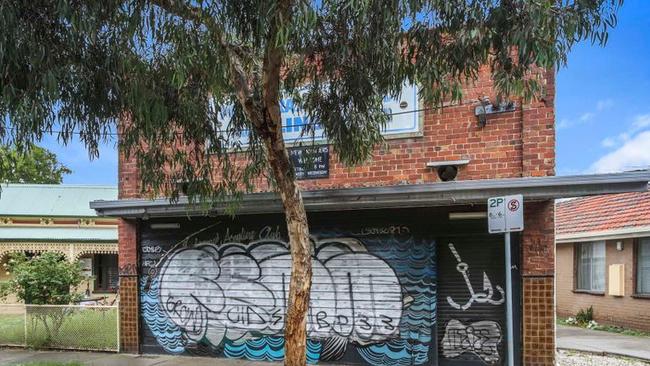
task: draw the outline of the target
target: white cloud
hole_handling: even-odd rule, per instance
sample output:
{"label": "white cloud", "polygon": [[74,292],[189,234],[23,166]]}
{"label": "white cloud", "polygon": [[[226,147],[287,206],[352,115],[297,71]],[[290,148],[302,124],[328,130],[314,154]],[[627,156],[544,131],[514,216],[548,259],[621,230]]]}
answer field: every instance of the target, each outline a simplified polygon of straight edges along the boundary
{"label": "white cloud", "polygon": [[645,115],[640,115],[636,116],[634,121],[632,125],[632,133],[639,131],[648,127],[650,127],[650,114],[643,114]]}
{"label": "white cloud", "polygon": [[564,118],[560,120],[557,125],[557,129],[565,129],[571,127],[571,123],[568,119]]}
{"label": "white cloud", "polygon": [[627,141],[638,132],[650,127],[650,114],[645,114],[641,115],[636,115],[630,127],[625,131],[615,136],[611,136],[607,137],[601,141],[601,145],[606,148],[611,148],[619,146]]}
{"label": "white cloud", "polygon": [[650,130],[639,133],[632,138],[628,138],[622,146],[615,150],[605,155],[591,165],[590,171],[597,173],[601,173],[618,172],[628,170],[650,168]]}
{"label": "white cloud", "polygon": [[560,130],[569,128],[588,123],[592,121],[596,117],[597,113],[610,108],[614,105],[613,99],[605,99],[597,102],[595,106],[592,111],[588,111],[583,113],[577,117],[571,118],[562,118],[557,124],[556,129]]}
{"label": "white cloud", "polygon": [[614,106],[614,102],[612,99],[608,98],[608,99],[599,100],[596,105],[596,110],[599,111],[603,111],[608,109]]}
{"label": "white cloud", "polygon": [[614,137],[608,137],[604,139],[603,139],[601,143],[602,146],[608,148],[610,148],[616,146],[617,142],[617,139]]}
{"label": "white cloud", "polygon": [[587,122],[593,119],[594,115],[594,113],[588,112],[587,113],[583,113],[579,118],[580,122]]}

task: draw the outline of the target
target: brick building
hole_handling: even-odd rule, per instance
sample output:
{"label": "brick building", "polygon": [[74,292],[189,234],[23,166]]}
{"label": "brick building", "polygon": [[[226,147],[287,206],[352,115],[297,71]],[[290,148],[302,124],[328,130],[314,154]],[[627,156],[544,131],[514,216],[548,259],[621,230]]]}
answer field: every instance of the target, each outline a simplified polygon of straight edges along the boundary
{"label": "brick building", "polygon": [[[327,164],[301,184],[313,238],[314,268],[307,346],[309,360],[366,364],[414,364],[443,365],[506,364],[505,265],[503,235],[487,235],[486,204],[488,197],[521,193],[525,201],[525,230],[513,240],[514,364],[552,365],[554,361],[554,198],[639,190],[650,180],[647,174],[555,177],[554,74],[547,74],[547,97],[526,105],[515,104],[513,110],[488,115],[483,126],[477,115],[478,100],[469,100],[437,110],[420,107],[413,88],[406,87],[399,101],[387,101],[386,109],[406,111],[393,119],[385,131],[389,149],[377,150],[370,162],[357,168],[344,168],[332,153],[321,155]],[[289,263],[281,203],[275,193],[263,192],[245,195],[235,219],[223,216],[222,205],[216,202],[210,215],[195,210],[182,198],[172,205],[165,199],[141,199],[135,162],[120,159],[119,172],[120,201],[97,201],[90,204],[102,215],[121,217],[119,236],[120,253],[121,345],[125,352],[190,354],[259,360],[280,360],[283,354],[283,316],[286,303]],[[494,97],[487,71],[464,95]],[[297,117],[284,113],[285,137],[292,140]],[[440,182],[438,171],[458,169],[455,181]]]}
{"label": "brick building", "polygon": [[581,198],[558,203],[556,225],[557,239],[557,312],[559,317],[571,317],[581,310],[593,307],[594,318],[597,322],[635,329],[650,330],[650,192],[628,193]]}

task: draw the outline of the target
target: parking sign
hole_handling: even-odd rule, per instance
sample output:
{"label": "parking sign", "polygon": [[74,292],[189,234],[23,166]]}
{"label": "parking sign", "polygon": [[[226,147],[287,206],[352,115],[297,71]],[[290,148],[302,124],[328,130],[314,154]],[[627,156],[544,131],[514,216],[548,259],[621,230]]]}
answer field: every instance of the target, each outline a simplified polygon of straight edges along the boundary
{"label": "parking sign", "polygon": [[489,233],[500,233],[507,232],[522,231],[524,227],[523,212],[523,195],[512,195],[510,196],[493,197],[488,199],[488,225]]}

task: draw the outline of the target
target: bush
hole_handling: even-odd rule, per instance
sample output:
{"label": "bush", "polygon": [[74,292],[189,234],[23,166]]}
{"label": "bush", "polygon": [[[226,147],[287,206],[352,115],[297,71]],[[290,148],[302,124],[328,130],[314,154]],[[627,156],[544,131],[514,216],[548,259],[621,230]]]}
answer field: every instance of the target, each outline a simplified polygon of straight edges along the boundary
{"label": "bush", "polygon": [[0,298],[5,298],[12,294],[27,304],[47,305],[63,305],[79,300],[82,295],[72,292],[71,288],[77,287],[83,279],[81,266],[78,261],[74,262],[67,261],[62,254],[53,252],[46,252],[30,258],[23,253],[12,253],[4,269],[11,274],[12,278],[7,282],[0,284]]}
{"label": "bush", "polygon": [[593,306],[588,307],[585,311],[585,309],[581,309],[576,315],[576,322],[580,325],[586,325],[593,321]]}
{"label": "bush", "polygon": [[[6,264],[7,270],[12,276],[10,280],[0,286],[0,298],[5,298],[12,294],[26,304],[45,305],[65,305],[80,299],[81,295],[73,292],[71,288],[77,287],[83,279],[80,262],[68,262],[62,254],[53,252],[46,252],[30,258],[23,253],[13,253]],[[60,330],[67,317],[67,308],[52,308],[50,312],[35,316],[43,325],[46,332],[46,340],[48,341],[58,338]]]}

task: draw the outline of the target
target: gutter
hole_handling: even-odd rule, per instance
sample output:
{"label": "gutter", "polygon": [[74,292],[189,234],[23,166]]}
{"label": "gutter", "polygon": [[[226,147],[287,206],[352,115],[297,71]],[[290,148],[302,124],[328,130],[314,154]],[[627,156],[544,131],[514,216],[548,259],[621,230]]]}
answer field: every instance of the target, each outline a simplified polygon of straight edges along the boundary
{"label": "gutter", "polygon": [[[484,204],[489,197],[521,193],[526,201],[542,201],[563,198],[635,191],[646,191],[650,177],[650,170],[613,174],[536,177],[458,181],[408,185],[303,191],[304,206],[308,212],[416,207],[429,207],[474,204]],[[132,199],[105,201],[92,201],[89,207],[96,210],[99,216],[131,218],[168,217],[183,215],[221,215],[228,203],[220,202],[214,203],[207,211],[200,206],[191,204],[186,197],[182,197],[176,202],[171,204],[167,198],[149,199]],[[237,214],[282,213],[282,204],[279,197],[275,192],[246,194],[238,204]]]}
{"label": "gutter", "polygon": [[583,242],[603,240],[614,240],[644,237],[650,237],[650,226],[637,226],[635,227],[630,227],[619,229],[615,229],[599,231],[581,232],[561,234],[556,234],[556,243],[559,244],[566,243]]}

